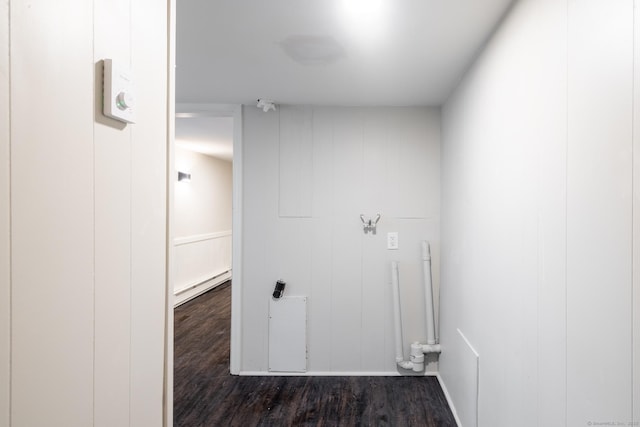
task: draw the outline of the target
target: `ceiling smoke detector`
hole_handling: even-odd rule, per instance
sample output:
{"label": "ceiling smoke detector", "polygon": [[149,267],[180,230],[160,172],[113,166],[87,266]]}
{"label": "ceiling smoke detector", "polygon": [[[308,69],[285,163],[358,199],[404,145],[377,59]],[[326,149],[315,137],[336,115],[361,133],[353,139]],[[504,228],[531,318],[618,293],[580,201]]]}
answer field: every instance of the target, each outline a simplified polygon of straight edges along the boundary
{"label": "ceiling smoke detector", "polygon": [[276,110],[276,106],[274,102],[272,101],[267,100],[263,99],[258,99],[257,102],[257,107],[262,109],[264,112],[268,112],[270,110]]}

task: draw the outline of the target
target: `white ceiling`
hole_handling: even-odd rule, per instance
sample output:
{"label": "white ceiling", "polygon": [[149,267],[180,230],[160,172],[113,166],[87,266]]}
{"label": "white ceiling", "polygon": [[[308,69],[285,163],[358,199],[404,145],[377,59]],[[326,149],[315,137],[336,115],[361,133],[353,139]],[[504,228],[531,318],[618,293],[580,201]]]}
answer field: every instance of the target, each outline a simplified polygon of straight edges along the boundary
{"label": "white ceiling", "polygon": [[176,144],[183,148],[232,162],[233,146],[233,117],[213,117],[204,115],[196,117],[178,117],[175,124]]}
{"label": "white ceiling", "polygon": [[[356,106],[437,106],[443,103],[494,29],[512,0],[181,0],[177,2],[176,99],[181,105],[206,104],[255,104],[258,98],[272,100],[277,104]],[[192,118],[177,118],[176,123],[176,138],[179,144],[193,150],[231,160],[233,119],[226,117],[207,117],[197,114]]]}
{"label": "white ceiling", "polygon": [[[387,106],[441,105],[493,30],[512,0],[180,0],[177,4],[177,103],[205,103],[254,104],[258,98],[272,99],[278,104]],[[354,11],[347,10],[350,4],[365,4],[364,8]]]}

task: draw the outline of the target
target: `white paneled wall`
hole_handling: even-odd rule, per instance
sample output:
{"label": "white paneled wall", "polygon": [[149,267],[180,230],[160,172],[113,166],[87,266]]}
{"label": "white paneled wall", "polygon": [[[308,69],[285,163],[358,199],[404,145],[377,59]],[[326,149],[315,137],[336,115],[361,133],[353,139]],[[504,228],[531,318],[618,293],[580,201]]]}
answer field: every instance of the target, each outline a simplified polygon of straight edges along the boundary
{"label": "white paneled wall", "polygon": [[640,108],[637,107],[640,103],[640,74],[640,12],[638,3],[634,2],[634,54],[634,62],[633,123],[633,198],[633,272],[633,284],[631,304],[633,308],[633,324],[632,328],[633,334],[633,397],[632,401],[634,421],[640,422],[640,385],[640,310],[636,308],[640,307],[640,177]]}
{"label": "white paneled wall", "polygon": [[10,162],[10,122],[9,118],[10,104],[10,88],[9,75],[10,71],[9,52],[9,2],[1,2],[0,7],[0,425],[8,426],[10,418],[10,299]]}
{"label": "white paneled wall", "polygon": [[[276,279],[287,281],[286,295],[308,296],[308,371],[320,373],[396,373],[392,335],[389,261],[400,260],[406,352],[411,341],[425,340],[423,297],[420,256],[420,240],[431,240],[434,256],[434,283],[439,283],[438,261],[439,257],[439,110],[424,108],[381,108],[377,109],[298,107],[283,106],[275,113],[265,113],[255,108],[244,108],[244,184],[243,349],[242,372],[267,372],[267,333],[268,303]],[[378,212],[382,216],[376,234],[364,234],[359,214],[374,217]],[[390,231],[399,231],[400,250],[386,250],[386,234]]]}
{"label": "white paneled wall", "polygon": [[[166,254],[168,242],[166,234],[167,126],[167,77],[168,3],[154,0],[131,0],[131,66],[140,83],[136,88],[136,105],[141,116],[132,130],[131,225],[131,307],[131,426],[160,425],[163,421],[162,417],[164,353],[166,302]],[[171,420],[163,420],[169,425]]]}
{"label": "white paneled wall", "polygon": [[175,268],[176,272],[175,285],[175,291],[180,292],[196,283],[208,280],[217,275],[230,269],[231,261],[231,230],[225,232],[209,234],[174,240],[175,252]]}
{"label": "white paneled wall", "polygon": [[284,217],[312,217],[312,203],[311,180],[313,176],[313,129],[312,124],[313,112],[311,108],[299,108],[297,109],[285,109],[280,112],[280,130],[279,151],[280,155],[279,184],[279,216]]}
{"label": "white paneled wall", "polygon": [[[93,115],[94,105],[93,4],[79,0],[65,0],[56,4],[47,1],[11,2],[11,155],[12,263],[11,418],[14,425],[52,425],[84,426],[93,424],[94,326],[94,205],[93,200],[94,126]],[[60,99],[71,98],[76,114],[50,114],[58,108]],[[37,401],[38,411],[32,409]]]}
{"label": "white paneled wall", "polygon": [[[600,0],[569,1],[568,66],[567,221],[567,424],[574,425],[600,420],[629,421],[632,413],[632,339],[632,184],[633,10],[633,0],[610,2]],[[601,340],[607,343],[606,347],[594,347],[593,343]],[[628,392],[608,392],[622,389]]]}
{"label": "white paneled wall", "polygon": [[[163,425],[166,227],[167,3],[142,0],[93,1],[66,0],[57,3],[17,0],[0,5],[0,19],[11,24],[0,26],[0,121],[3,134],[0,145],[0,259],[0,425],[128,426]],[[137,124],[126,126],[101,115],[103,58],[112,58],[130,66],[136,79]],[[61,104],[73,106],[71,115]]]}
{"label": "white paneled wall", "polygon": [[640,305],[633,302],[632,273],[636,276],[632,255],[637,252],[633,231],[639,224],[632,217],[634,167],[633,162],[633,1],[522,1],[516,3],[486,48],[443,109],[442,343],[440,374],[459,413],[469,413],[461,384],[467,383],[455,345],[458,327],[479,353],[478,425],[505,426],[573,426],[600,423],[631,423],[636,397],[630,392],[640,386],[632,365],[638,365],[638,353],[632,353],[633,340],[638,347],[637,317]]}
{"label": "white paneled wall", "polygon": [[232,166],[230,162],[184,149],[177,146],[175,161],[177,170],[191,174],[191,180],[187,182],[176,182],[174,189],[175,198],[174,203],[174,282],[175,304],[180,304],[229,279],[231,267],[232,235],[231,229],[232,215]]}
{"label": "white paneled wall", "polygon": [[[129,360],[131,349],[130,340],[131,316],[113,316],[113,312],[131,313],[130,281],[131,273],[131,221],[131,182],[132,144],[131,131],[123,131],[124,125],[114,120],[98,115],[94,128],[94,141],[95,245],[95,368],[94,378],[96,426],[128,425],[130,412],[130,391],[128,386],[131,372]],[[113,2],[102,0],[94,3],[95,15],[103,18],[95,20],[94,60],[97,64],[96,74],[101,75],[101,59],[110,57],[115,51],[119,54],[111,59],[130,67],[131,54],[130,43],[131,30],[127,25],[113,35],[111,29],[130,20],[129,0],[117,0]],[[96,85],[95,102],[99,104],[102,94],[100,85]]]}
{"label": "white paneled wall", "polygon": [[213,287],[225,282],[231,278],[231,266],[232,232],[230,230],[225,232],[213,233],[174,240],[174,283],[175,305],[185,302]]}

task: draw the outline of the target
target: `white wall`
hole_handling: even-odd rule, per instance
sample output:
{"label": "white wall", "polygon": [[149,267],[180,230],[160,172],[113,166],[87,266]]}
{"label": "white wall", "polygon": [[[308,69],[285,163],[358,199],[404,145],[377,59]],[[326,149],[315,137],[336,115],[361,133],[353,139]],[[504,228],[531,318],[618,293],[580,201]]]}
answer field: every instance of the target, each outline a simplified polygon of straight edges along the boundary
{"label": "white wall", "polygon": [[10,295],[10,148],[9,113],[10,109],[9,82],[9,6],[8,2],[1,2],[0,7],[0,425],[9,426],[10,400]]}
{"label": "white wall", "polygon": [[175,152],[175,164],[176,170],[191,173],[191,182],[176,182],[175,195],[175,216],[174,229],[176,238],[231,230],[232,210],[232,163],[227,161],[185,149],[177,146]]}
{"label": "white wall", "polygon": [[[267,372],[268,305],[276,279],[287,281],[286,295],[308,296],[308,371],[322,373],[397,373],[394,355],[389,264],[391,260],[400,260],[406,355],[411,341],[426,340],[420,254],[420,240],[432,241],[435,285],[439,283],[440,159],[439,110],[423,108],[381,108],[373,109],[290,107],[284,106],[275,112],[265,113],[253,107],[245,107],[243,121],[244,160],[243,273],[242,372]],[[364,234],[359,215],[373,216],[382,214],[376,235]],[[391,231],[399,231],[400,250],[386,250],[386,234]],[[436,370],[435,363],[428,370]]]}
{"label": "white wall", "polygon": [[[633,68],[634,2],[630,0],[611,3],[593,0],[588,2],[569,2],[567,202],[567,416],[569,421],[575,423],[598,419],[629,421],[632,415],[632,288],[633,120]],[[593,341],[603,339],[611,348],[593,348]],[[594,366],[593,360],[607,361]]]}
{"label": "white wall", "polygon": [[[640,23],[640,12],[636,6],[634,12],[634,82],[633,101],[634,105],[633,112],[633,205],[633,234],[632,238],[633,244],[633,286],[631,303],[633,308],[633,369],[633,417],[634,421],[640,421],[640,403],[636,403],[640,398],[640,310],[636,308],[640,307],[640,251],[637,246],[640,241],[640,196],[640,132],[636,131],[640,128],[640,108],[636,107],[640,98],[640,75],[640,32],[637,27]],[[634,1],[634,6],[638,5]]]}
{"label": "white wall", "polygon": [[[232,192],[233,188],[231,162],[177,147],[175,153],[175,162],[176,170],[191,173],[191,180],[187,182],[176,182],[174,189],[174,241],[175,249],[174,256],[175,268],[174,291],[177,292],[176,302],[182,302],[230,278],[230,273],[216,278],[212,283],[209,279],[231,269]],[[184,289],[191,289],[186,295]]]}
{"label": "white wall", "polygon": [[632,396],[634,358],[637,370],[639,353],[632,353],[633,342],[638,348],[640,330],[631,328],[640,308],[631,297],[639,292],[637,276],[640,264],[631,258],[637,251],[632,232],[640,224],[632,219],[633,183],[633,1],[518,1],[443,110],[442,309],[442,353],[439,370],[464,426],[476,425],[476,415],[466,385],[465,348],[457,344],[459,328],[479,353],[478,426],[578,426],[590,423],[638,421],[638,395]]}
{"label": "white wall", "polygon": [[[0,120],[4,125],[0,159],[3,165],[0,180],[0,286],[2,304],[11,303],[0,319],[0,422],[4,425],[63,425],[67,426],[162,425],[163,417],[166,222],[167,4],[142,0],[94,1],[65,0],[58,2],[15,0],[0,8],[3,24],[0,39],[0,79],[3,88],[10,88],[11,98],[0,94]],[[136,78],[137,123],[126,127],[101,115],[101,61],[110,57],[130,65]],[[10,45],[4,28],[10,28]]]}

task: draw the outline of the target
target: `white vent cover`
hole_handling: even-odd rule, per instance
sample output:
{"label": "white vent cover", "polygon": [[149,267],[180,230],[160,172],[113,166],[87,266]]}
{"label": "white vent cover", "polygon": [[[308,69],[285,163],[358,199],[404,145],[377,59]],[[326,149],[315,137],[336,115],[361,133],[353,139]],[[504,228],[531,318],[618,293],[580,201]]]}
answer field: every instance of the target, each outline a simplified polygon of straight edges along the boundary
{"label": "white vent cover", "polygon": [[286,296],[279,299],[271,299],[269,307],[269,371],[278,372],[306,372],[307,368],[306,318],[306,297],[298,296]]}

